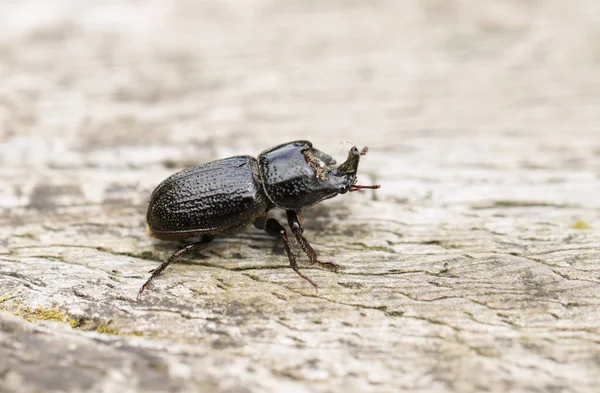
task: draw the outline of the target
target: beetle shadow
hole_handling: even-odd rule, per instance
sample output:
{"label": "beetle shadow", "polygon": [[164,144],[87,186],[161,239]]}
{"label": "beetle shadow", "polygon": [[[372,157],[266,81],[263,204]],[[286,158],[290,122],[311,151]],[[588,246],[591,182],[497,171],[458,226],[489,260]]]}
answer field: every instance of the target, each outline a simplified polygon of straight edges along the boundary
{"label": "beetle shadow", "polygon": [[[229,247],[233,243],[241,242],[245,243],[244,247],[269,253],[282,257],[286,256],[285,248],[279,239],[268,234],[263,230],[251,226],[247,229],[237,233],[216,236],[212,242],[205,248],[186,255],[173,262],[180,264],[197,264],[201,265],[216,264],[218,259],[246,259],[238,243],[235,247]],[[353,237],[357,236],[364,231],[369,231],[359,224],[348,227],[348,219],[352,214],[351,210],[343,203],[334,203],[315,205],[302,211],[305,233],[308,239],[316,241],[319,237],[342,235]],[[154,250],[165,260],[171,255],[189,244],[198,242],[202,237],[195,237],[181,240],[162,241],[153,245]],[[288,225],[284,210],[274,209],[269,212],[268,217],[277,219],[287,229],[293,251],[302,260],[304,256]],[[343,223],[343,233],[341,233],[342,227],[339,223]]]}
{"label": "beetle shadow", "polygon": [[331,203],[327,204],[318,204],[306,209],[302,211],[302,217],[305,229],[308,233],[313,232],[318,232],[322,234],[329,234],[332,229],[332,222],[348,222],[348,219],[352,214],[351,210],[343,203]]}

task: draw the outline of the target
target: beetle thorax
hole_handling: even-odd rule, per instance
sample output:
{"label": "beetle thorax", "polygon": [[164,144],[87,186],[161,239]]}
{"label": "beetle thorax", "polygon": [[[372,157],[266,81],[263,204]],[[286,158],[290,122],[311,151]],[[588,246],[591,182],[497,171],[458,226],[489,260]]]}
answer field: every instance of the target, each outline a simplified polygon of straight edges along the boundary
{"label": "beetle thorax", "polygon": [[341,175],[331,164],[335,162],[328,156],[313,148],[311,143],[307,141],[298,141],[278,146],[262,153],[259,157],[259,166],[264,189],[267,196],[276,207],[285,209],[298,210],[315,204],[325,199],[331,198],[340,193],[344,193],[354,180],[345,175]]}

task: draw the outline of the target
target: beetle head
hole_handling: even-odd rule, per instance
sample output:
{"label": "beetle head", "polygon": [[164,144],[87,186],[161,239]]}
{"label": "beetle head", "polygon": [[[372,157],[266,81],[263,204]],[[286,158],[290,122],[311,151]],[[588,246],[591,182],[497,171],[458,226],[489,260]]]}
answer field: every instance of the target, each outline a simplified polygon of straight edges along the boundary
{"label": "beetle head", "polygon": [[300,210],[313,205],[323,200],[335,197],[336,195],[365,188],[379,188],[379,186],[356,186],[356,176],[360,155],[366,153],[366,148],[361,152],[354,146],[350,151],[347,160],[336,168],[333,158],[313,147],[309,141],[295,141],[277,146],[262,153],[258,156],[260,176],[265,193],[274,206],[284,209]]}

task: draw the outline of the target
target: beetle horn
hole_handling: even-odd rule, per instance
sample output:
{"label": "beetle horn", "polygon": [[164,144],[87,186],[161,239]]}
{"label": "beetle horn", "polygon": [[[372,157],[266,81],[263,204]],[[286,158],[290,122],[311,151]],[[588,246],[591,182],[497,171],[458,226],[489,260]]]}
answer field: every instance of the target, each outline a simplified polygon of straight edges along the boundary
{"label": "beetle horn", "polygon": [[358,191],[362,189],[376,189],[380,188],[380,185],[367,185],[369,186],[355,184],[356,182],[356,175],[360,158],[361,155],[365,155],[368,151],[368,147],[364,147],[360,152],[355,146],[350,149],[349,154],[347,160],[338,167],[338,172],[342,174],[346,177],[352,178],[352,183],[347,190],[352,192],[353,191]]}
{"label": "beetle horn", "polygon": [[345,174],[349,174],[356,173],[358,168],[360,153],[354,145],[350,150],[347,160],[338,167],[338,172]]}
{"label": "beetle horn", "polygon": [[[349,174],[357,172],[360,156],[365,155],[368,151],[368,147],[365,146],[360,152],[355,146],[350,150],[348,158],[338,169],[340,172]],[[376,189],[380,188],[380,185],[367,185],[369,186],[362,185],[352,184],[349,189],[350,192],[357,191],[364,189]],[[356,177],[353,182],[356,183]]]}

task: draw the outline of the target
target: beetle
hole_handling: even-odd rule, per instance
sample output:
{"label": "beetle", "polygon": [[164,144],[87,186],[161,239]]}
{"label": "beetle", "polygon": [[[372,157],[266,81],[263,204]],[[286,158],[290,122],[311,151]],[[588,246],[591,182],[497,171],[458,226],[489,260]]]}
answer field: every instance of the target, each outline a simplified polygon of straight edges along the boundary
{"label": "beetle", "polygon": [[310,141],[300,140],[279,145],[263,152],[256,158],[249,156],[236,156],[185,169],[169,177],[157,186],[151,195],[147,213],[147,229],[150,236],[163,240],[200,239],[182,247],[157,268],[150,271],[151,275],[138,291],[138,300],[147,286],[172,262],[186,253],[206,247],[216,236],[232,234],[243,230],[253,225],[282,240],[291,268],[300,276],[317,289],[317,284],[298,270],[296,258],[291,248],[286,229],[274,218],[268,218],[267,214],[273,207],[286,210],[288,224],[298,243],[312,264],[337,271],[340,266],[330,262],[320,262],[315,251],[303,234],[304,230],[300,216],[301,210],[338,195],[362,189],[378,189],[379,185],[368,186],[358,185],[356,176],[360,157],[368,151],[366,147],[360,152],[354,145],[350,150],[346,161],[337,167],[332,157],[314,148]]}

